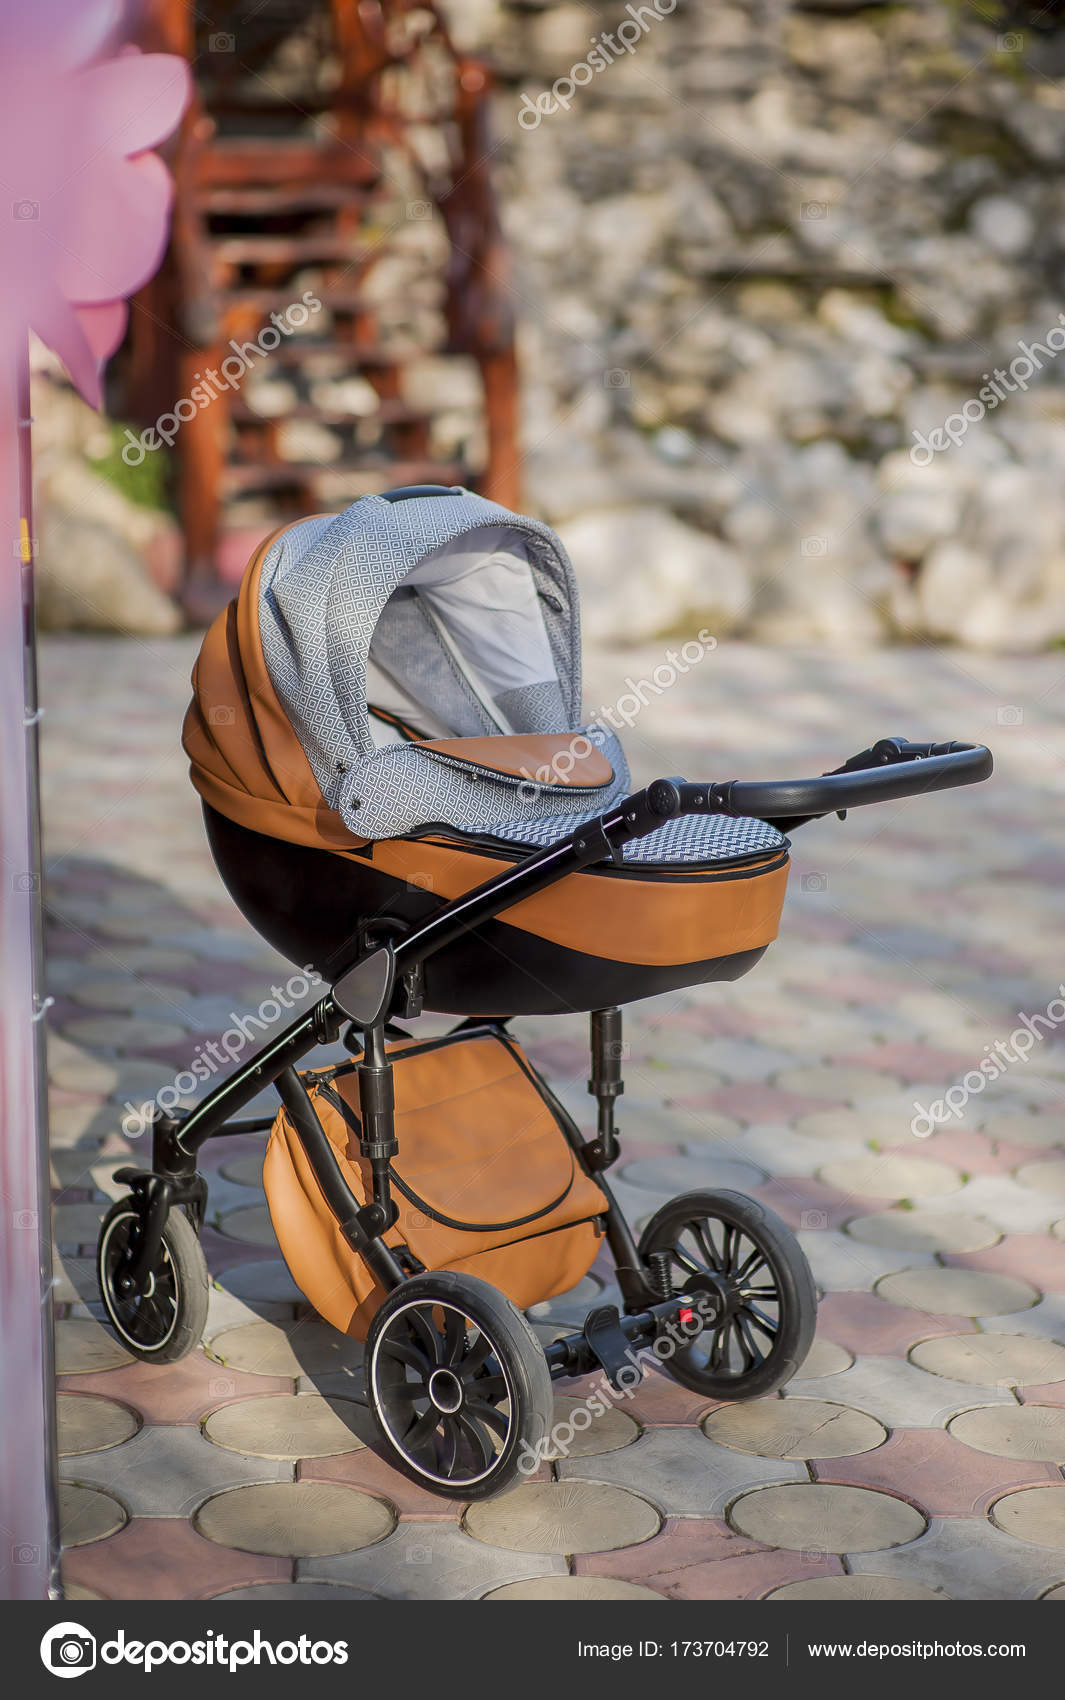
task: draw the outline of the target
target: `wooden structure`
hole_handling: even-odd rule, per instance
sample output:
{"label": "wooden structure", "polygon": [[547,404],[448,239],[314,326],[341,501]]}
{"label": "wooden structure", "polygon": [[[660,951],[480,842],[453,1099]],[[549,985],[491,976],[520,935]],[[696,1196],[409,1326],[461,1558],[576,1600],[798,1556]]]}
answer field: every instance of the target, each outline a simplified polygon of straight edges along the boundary
{"label": "wooden structure", "polygon": [[[503,245],[489,171],[489,73],[483,64],[456,51],[436,6],[421,0],[270,0],[251,11],[219,0],[209,29],[188,0],[151,0],[144,44],[182,53],[192,61],[198,93],[170,155],[177,189],[171,246],[165,266],[137,301],[125,354],[119,409],[142,430],[183,404],[173,443],[179,515],[187,545],[186,605],[193,617],[208,615],[219,603],[218,550],[226,529],[260,532],[294,515],[333,510],[382,485],[416,482],[465,483],[510,506],[519,504],[514,336]],[[440,441],[440,420],[454,428],[445,362],[459,356],[479,375],[479,443]],[[444,356],[445,374],[428,400],[406,394],[405,373],[428,354]],[[303,296],[321,303],[308,322],[290,329],[284,315],[300,320]],[[246,375],[237,376],[234,345],[250,355]]]}

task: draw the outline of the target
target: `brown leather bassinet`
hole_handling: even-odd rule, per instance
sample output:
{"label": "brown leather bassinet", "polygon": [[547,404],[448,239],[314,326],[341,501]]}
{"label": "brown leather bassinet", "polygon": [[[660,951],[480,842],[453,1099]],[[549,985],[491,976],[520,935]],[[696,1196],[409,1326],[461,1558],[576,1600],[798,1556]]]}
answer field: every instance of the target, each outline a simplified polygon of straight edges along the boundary
{"label": "brown leather bassinet", "polygon": [[[351,962],[365,927],[381,916],[411,925],[520,860],[526,848],[544,842],[544,822],[528,847],[498,839],[479,822],[463,828],[430,822],[397,836],[361,839],[326,800],[266,663],[260,627],[260,575],[280,532],[256,551],[235,599],[208,631],[193,673],[194,694],[182,734],[194,784],[203,799],[209,841],[219,872],[238,907],[260,935],[294,963],[310,964],[328,980]],[[679,856],[665,832],[642,841],[640,860],[605,861],[523,901],[430,958],[424,965],[424,1007],[458,1014],[509,1015],[594,1009],[710,980],[735,980],[753,966],[776,935],[787,881],[788,841],[761,824],[717,817],[704,830],[716,833],[704,854],[688,840]],[[479,776],[550,772],[550,782],[572,811],[578,792],[601,798],[610,766],[602,751],[565,729],[555,734],[417,739],[436,762]],[[556,836],[565,838],[573,826],[560,814]]]}

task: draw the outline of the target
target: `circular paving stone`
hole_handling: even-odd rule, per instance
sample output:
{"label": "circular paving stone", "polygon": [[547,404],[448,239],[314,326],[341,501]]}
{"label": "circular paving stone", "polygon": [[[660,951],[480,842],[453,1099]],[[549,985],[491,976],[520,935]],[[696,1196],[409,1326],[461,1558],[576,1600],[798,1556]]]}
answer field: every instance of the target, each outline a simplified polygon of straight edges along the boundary
{"label": "circular paving stone", "polygon": [[869,1452],[888,1438],[885,1428],[874,1418],[849,1406],[799,1396],[786,1399],[767,1399],[718,1408],[707,1415],[701,1425],[707,1437],[736,1451],[767,1457],[798,1460],[835,1458]]}
{"label": "circular paving stone", "polygon": [[107,1131],[118,1131],[119,1119],[112,1106],[103,1104],[95,1099],[87,1099],[77,1103],[53,1104],[49,1106],[48,1120],[51,1145],[68,1148],[75,1145],[99,1145]]}
{"label": "circular paving stone", "polygon": [[769,1600],[791,1599],[814,1600],[943,1600],[945,1596],[919,1582],[869,1573],[848,1575],[816,1577],[787,1584],[765,1596]]}
{"label": "circular paving stone", "polygon": [[[852,1105],[868,1098],[880,1096],[900,1085],[897,1079],[880,1071],[842,1066],[838,1068],[824,1065],[803,1065],[783,1070],[776,1078],[775,1083],[780,1089],[802,1095],[832,1099]],[[847,1114],[853,1126],[854,1111]],[[802,1120],[814,1120],[813,1115]]]}
{"label": "circular paving stone", "polygon": [[261,1189],[264,1153],[259,1151],[229,1159],[221,1165],[220,1172],[223,1177],[238,1184]]}
{"label": "circular paving stone", "polygon": [[378,1601],[381,1596],[341,1584],[303,1581],[286,1583],[282,1582],[256,1584],[223,1592],[209,1597],[219,1600],[263,1602],[289,1600],[332,1600],[340,1605],[352,1601]]}
{"label": "circular paving stone", "polygon": [[[602,1412],[598,1410],[599,1399],[591,1410],[587,1401],[576,1397],[555,1396],[552,1435],[558,1450],[551,1456],[569,1458],[594,1456],[622,1449],[638,1439],[641,1431],[637,1423],[615,1405]],[[590,1422],[583,1421],[590,1416]]]}
{"label": "circular paving stone", "polygon": [[64,1035],[74,1043],[114,1050],[151,1051],[153,1047],[175,1045],[188,1037],[187,1028],[175,1022],[116,1016],[78,1017],[67,1022],[62,1029]]}
{"label": "circular paving stone", "polygon": [[169,1018],[180,1021],[182,1005],[189,995],[184,987],[160,985],[118,973],[84,978],[70,988],[69,995],[79,1005],[105,1011],[133,1014],[140,1014],[150,1011],[164,1019]]}
{"label": "circular paving stone", "polygon": [[131,1357],[112,1334],[93,1318],[70,1318],[57,1321],[55,1325],[55,1353],[57,1374],[72,1375],[91,1373],[118,1368],[133,1361]]}
{"label": "circular paving stone", "polygon": [[1040,1596],[1041,1600],[1065,1601],[1065,1584],[1058,1584]]}
{"label": "circular paving stone", "polygon": [[733,1503],[728,1519],[737,1531],[772,1546],[793,1550],[839,1554],[875,1551],[906,1544],[925,1532],[925,1518],[906,1502],[876,1490],[823,1483],[796,1483],[756,1489]]}
{"label": "circular paving stone", "polygon": [[648,1600],[662,1602],[663,1596],[651,1589],[620,1579],[589,1576],[543,1576],[505,1584],[482,1596],[483,1600]]}
{"label": "circular paving stone", "polygon": [[1059,1116],[1052,1114],[1042,1115],[1031,1113],[997,1112],[991,1110],[982,1122],[978,1124],[978,1130],[993,1140],[1029,1147],[1053,1147],[1065,1145],[1065,1129]]}
{"label": "circular paving stone", "polygon": [[819,1378],[840,1373],[851,1366],[854,1361],[853,1355],[843,1347],[833,1341],[823,1338],[816,1338],[794,1380],[798,1381]]}
{"label": "circular paving stone", "polygon": [[242,1454],[273,1459],[293,1459],[322,1457],[355,1451],[366,1445],[356,1429],[369,1427],[368,1413],[353,1401],[314,1394],[279,1394],[231,1402],[212,1413],[203,1425],[207,1438],[219,1446]]}
{"label": "circular paving stone", "polygon": [[196,1513],[194,1523],[200,1534],[222,1546],[255,1553],[285,1557],[317,1557],[354,1551],[377,1543],[391,1532],[396,1522],[395,1511],[386,1501],[337,1483],[306,1481],[243,1486],[211,1497]]}
{"label": "circular paving stone", "polygon": [[820,1177],[827,1184],[847,1195],[897,1199],[931,1196],[957,1191],[962,1184],[960,1173],[951,1166],[928,1159],[904,1157],[888,1154],[867,1153],[859,1157],[843,1158],[826,1163],[820,1171]]}
{"label": "circular paving stone", "polygon": [[117,1447],[137,1432],[139,1425],[136,1415],[126,1407],[108,1399],[89,1395],[61,1393],[57,1395],[58,1452],[62,1457]]}
{"label": "circular paving stone", "polygon": [[1022,1185],[1056,1199],[1065,1198],[1065,1159],[1055,1159],[1024,1164],[1015,1171],[1015,1179]]}
{"label": "circular paving stone", "polygon": [[948,1430],[957,1439],[977,1451],[1010,1458],[1065,1464],[1065,1408],[1033,1405],[986,1407],[960,1413],[948,1423]]}
{"label": "circular paving stone", "polygon": [[920,1368],[952,1380],[988,1386],[1040,1386],[1065,1379],[1065,1348],[1056,1342],[1034,1336],[999,1333],[980,1333],[944,1336],[920,1342],[909,1353],[910,1360]]}
{"label": "circular paving stone", "polygon": [[1007,1533],[1038,1546],[1065,1550],[1065,1484],[1034,1487],[1007,1494],[992,1504],[990,1514],[993,1521]]}
{"label": "circular paving stone", "polygon": [[228,1237],[249,1244],[277,1249],[277,1241],[267,1204],[243,1206],[228,1211],[219,1220],[219,1230]]}
{"label": "circular paving stone", "polygon": [[876,1293],[889,1303],[903,1305],[932,1314],[975,1317],[1003,1315],[1027,1309],[1038,1301],[1039,1295],[1029,1283],[1018,1278],[983,1272],[949,1268],[923,1268],[905,1270],[882,1278],[876,1285]]}
{"label": "circular paving stone", "polygon": [[488,1544],[512,1550],[544,1554],[595,1553],[635,1545],[651,1538],[662,1524],[658,1513],[647,1501],[622,1488],[577,1480],[555,1483],[527,1483],[491,1500],[472,1504],[465,1514],[465,1528],[471,1536]]}
{"label": "circular paving stone", "polygon": [[247,1302],[304,1303],[304,1296],[293,1280],[286,1265],[280,1259],[238,1263],[215,1276],[215,1284],[228,1293]]}
{"label": "circular paving stone", "polygon": [[919,1209],[886,1211],[852,1219],[846,1226],[847,1233],[859,1242],[879,1247],[916,1251],[966,1253],[990,1247],[1001,1238],[999,1231],[983,1218],[964,1214]]}
{"label": "circular paving stone", "polygon": [[103,1217],[110,1206],[108,1200],[97,1204],[84,1202],[54,1206],[52,1213],[52,1229],[54,1242],[64,1245],[78,1245],[95,1243]]}
{"label": "circular paving stone", "polygon": [[123,1527],[127,1520],[126,1513],[118,1501],[100,1490],[73,1483],[59,1483],[59,1502],[60,1542],[63,1547],[83,1546],[108,1537]]}
{"label": "circular paving stone", "polygon": [[261,1321],[239,1325],[222,1331],[210,1341],[210,1355],[231,1367],[257,1374],[286,1377],[311,1376],[358,1367],[362,1361],[362,1343],[340,1334],[317,1317],[308,1317],[285,1324]]}
{"label": "circular paving stone", "polygon": [[[794,1124],[796,1132],[804,1137],[863,1146],[872,1139],[888,1144],[898,1143],[909,1123],[904,1116],[893,1112],[873,1111],[849,1106],[813,1112],[800,1116]],[[885,1196],[882,1182],[880,1192],[873,1196]],[[835,1161],[847,1160],[842,1157]]]}

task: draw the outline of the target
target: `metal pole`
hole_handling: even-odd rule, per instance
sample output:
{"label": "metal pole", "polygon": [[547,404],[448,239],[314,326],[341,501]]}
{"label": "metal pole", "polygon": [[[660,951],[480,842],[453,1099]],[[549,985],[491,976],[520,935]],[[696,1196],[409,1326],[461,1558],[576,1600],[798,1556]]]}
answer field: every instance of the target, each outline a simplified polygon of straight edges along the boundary
{"label": "metal pole", "polygon": [[43,993],[35,639],[28,357],[23,343],[15,370],[0,373],[0,771],[3,777],[0,838],[0,1436],[0,1598],[26,1600],[58,1597],[58,1559],[52,1299],[43,1030]]}

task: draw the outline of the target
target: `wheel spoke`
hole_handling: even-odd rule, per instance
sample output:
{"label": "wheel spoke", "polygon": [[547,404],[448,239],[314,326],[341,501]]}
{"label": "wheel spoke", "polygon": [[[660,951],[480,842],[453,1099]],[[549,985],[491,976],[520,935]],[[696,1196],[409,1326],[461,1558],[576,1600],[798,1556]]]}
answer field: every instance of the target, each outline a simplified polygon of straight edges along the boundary
{"label": "wheel spoke", "polygon": [[479,1471],[487,1470],[496,1455],[489,1439],[480,1423],[469,1416],[468,1407],[456,1413],[453,1421],[474,1449],[479,1466]]}
{"label": "wheel spoke", "polygon": [[440,1336],[434,1325],[421,1314],[420,1310],[413,1308],[406,1312],[405,1319],[410,1330],[420,1342],[431,1366],[435,1367],[440,1364]]}
{"label": "wheel spoke", "polygon": [[510,1426],[510,1419],[507,1414],[482,1399],[468,1399],[464,1407],[465,1412],[487,1426],[501,1438],[505,1438]]}
{"label": "wheel spoke", "polygon": [[766,1267],[766,1258],[758,1246],[754,1245],[753,1250],[735,1272],[735,1279],[739,1281],[748,1279],[761,1267]]}
{"label": "wheel spoke", "polygon": [[751,1333],[750,1325],[745,1315],[741,1311],[733,1318],[733,1326],[743,1354],[745,1363],[745,1367],[748,1371],[763,1361],[763,1355],[758,1348]]}
{"label": "wheel spoke", "polygon": [[403,1437],[403,1445],[406,1450],[411,1451],[420,1446],[429,1439],[440,1423],[441,1413],[432,1405],[425,1413],[416,1419]]}
{"label": "wheel spoke", "polygon": [[416,1347],[387,1336],[382,1343],[382,1351],[398,1363],[414,1371],[423,1381],[427,1380],[433,1366],[427,1359],[422,1351]]}
{"label": "wheel spoke", "polygon": [[455,1309],[448,1308],[445,1312],[444,1334],[440,1360],[443,1365],[454,1366],[466,1344],[466,1331],[465,1320]]}
{"label": "wheel spoke", "polygon": [[[504,1397],[508,1390],[505,1376],[500,1373],[494,1375],[480,1376],[471,1381],[467,1380],[467,1384],[478,1398]],[[463,1370],[467,1367],[463,1364]]]}
{"label": "wheel spoke", "polygon": [[778,1301],[780,1296],[776,1286],[756,1287],[745,1285],[738,1289],[739,1295],[742,1299],[764,1299],[772,1301]]}
{"label": "wheel spoke", "polygon": [[708,1367],[713,1372],[721,1369],[723,1352],[727,1342],[728,1330],[724,1326],[715,1330],[708,1360]]}
{"label": "wheel spoke", "polygon": [[493,1352],[493,1347],[490,1338],[483,1332],[479,1332],[478,1337],[475,1341],[462,1361],[461,1369],[464,1377],[472,1376],[484,1365]]}
{"label": "wheel spoke", "polygon": [[722,1257],[723,1271],[733,1275],[735,1266],[739,1240],[738,1230],[730,1223],[725,1223],[723,1227],[722,1244]]}
{"label": "wheel spoke", "polygon": [[453,1476],[458,1456],[459,1443],[461,1432],[454,1416],[449,1414],[443,1419],[441,1442],[438,1451],[439,1470],[442,1476],[449,1478]]}
{"label": "wheel spoke", "polygon": [[688,1254],[678,1245],[670,1249],[673,1260],[681,1269],[685,1273],[689,1275],[702,1274],[704,1270],[695,1259]]}
{"label": "wheel spoke", "polygon": [[713,1241],[712,1232],[708,1220],[688,1224],[706,1260],[708,1268],[717,1273],[723,1272],[723,1266]]}
{"label": "wheel spoke", "polygon": [[751,1319],[760,1330],[775,1339],[779,1331],[779,1322],[772,1319],[754,1305],[746,1304],[742,1308],[742,1313]]}

